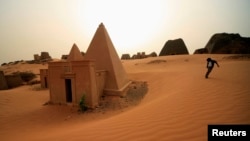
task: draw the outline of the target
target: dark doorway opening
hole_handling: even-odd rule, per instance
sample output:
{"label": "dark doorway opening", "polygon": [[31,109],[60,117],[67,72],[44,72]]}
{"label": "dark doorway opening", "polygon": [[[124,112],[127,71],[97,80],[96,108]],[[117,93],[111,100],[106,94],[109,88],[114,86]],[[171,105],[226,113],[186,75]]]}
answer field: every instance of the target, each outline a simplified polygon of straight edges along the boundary
{"label": "dark doorway opening", "polygon": [[72,90],[71,79],[65,79],[65,83],[66,93],[66,101],[68,102],[72,102]]}
{"label": "dark doorway opening", "polygon": [[47,81],[47,77],[44,77],[45,87],[46,88],[48,88]]}

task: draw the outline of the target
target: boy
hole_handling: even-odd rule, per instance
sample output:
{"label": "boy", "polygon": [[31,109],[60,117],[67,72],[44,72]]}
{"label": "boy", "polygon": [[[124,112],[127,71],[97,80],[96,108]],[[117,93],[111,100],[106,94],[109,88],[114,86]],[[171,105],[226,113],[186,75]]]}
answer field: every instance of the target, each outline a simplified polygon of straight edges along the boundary
{"label": "boy", "polygon": [[209,78],[208,77],[212,70],[214,66],[214,64],[218,65],[216,66],[219,67],[219,65],[216,60],[212,60],[211,58],[207,58],[207,69],[208,69],[206,74],[205,77],[205,78]]}

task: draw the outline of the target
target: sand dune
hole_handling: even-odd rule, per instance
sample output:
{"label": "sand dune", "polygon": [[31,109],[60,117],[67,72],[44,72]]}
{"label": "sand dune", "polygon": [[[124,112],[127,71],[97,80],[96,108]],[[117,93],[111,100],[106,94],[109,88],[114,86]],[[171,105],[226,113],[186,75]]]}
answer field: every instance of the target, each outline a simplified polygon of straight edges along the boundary
{"label": "sand dune", "polygon": [[[79,114],[77,108],[61,105],[42,105],[49,100],[49,90],[35,90],[34,86],[24,86],[10,90],[0,91],[0,137],[3,141],[26,140],[36,140],[40,141],[57,140],[74,140],[72,141],[89,140],[101,141],[110,140],[124,141],[131,140],[149,140],[161,140],[174,141],[178,140],[193,141],[207,141],[207,124],[227,124],[231,123],[238,124],[250,124],[250,86],[249,88],[250,80],[250,60],[240,60],[224,59],[225,55],[179,55],[177,56],[170,56],[144,59],[140,60],[130,60],[122,61],[128,74],[131,79],[147,81],[149,87],[149,91],[139,105],[125,109],[113,110],[103,112],[99,112]],[[220,68],[215,67],[209,79],[205,79],[206,66],[205,61],[208,56],[217,60],[220,64]]]}

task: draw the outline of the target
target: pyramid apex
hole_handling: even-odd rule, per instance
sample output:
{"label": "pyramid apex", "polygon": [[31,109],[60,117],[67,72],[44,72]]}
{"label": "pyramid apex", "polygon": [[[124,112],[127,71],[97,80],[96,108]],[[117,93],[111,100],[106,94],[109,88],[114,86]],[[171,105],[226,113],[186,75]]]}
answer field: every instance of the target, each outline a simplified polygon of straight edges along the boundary
{"label": "pyramid apex", "polygon": [[104,27],[104,24],[101,22],[99,25],[99,27]]}
{"label": "pyramid apex", "polygon": [[79,49],[75,43],[74,43],[72,47],[68,57],[67,60],[68,61],[83,60],[83,57]]}

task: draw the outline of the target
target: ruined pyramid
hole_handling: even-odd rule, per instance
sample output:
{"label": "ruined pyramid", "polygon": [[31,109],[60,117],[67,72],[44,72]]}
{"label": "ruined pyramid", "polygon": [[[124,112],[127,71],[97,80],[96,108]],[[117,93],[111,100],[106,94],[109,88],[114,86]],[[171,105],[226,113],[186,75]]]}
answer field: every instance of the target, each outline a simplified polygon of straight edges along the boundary
{"label": "ruined pyramid", "polygon": [[67,61],[72,61],[83,60],[83,57],[79,49],[76,44],[73,44],[73,45],[68,56]]}
{"label": "ruined pyramid", "polygon": [[94,37],[93,37],[91,42],[84,57],[84,59],[90,60],[94,60],[96,64],[96,70],[106,70],[107,72],[106,81],[104,93],[105,93],[105,91],[110,91],[112,94],[112,91],[120,91],[125,88],[129,84],[129,80],[126,73],[113,44],[105,27],[102,22],[101,23],[95,33]]}

